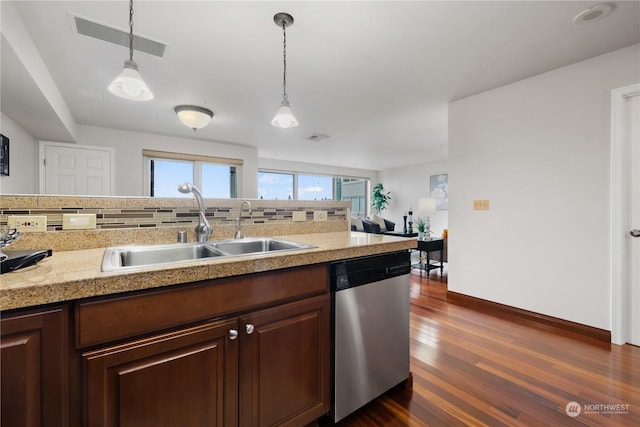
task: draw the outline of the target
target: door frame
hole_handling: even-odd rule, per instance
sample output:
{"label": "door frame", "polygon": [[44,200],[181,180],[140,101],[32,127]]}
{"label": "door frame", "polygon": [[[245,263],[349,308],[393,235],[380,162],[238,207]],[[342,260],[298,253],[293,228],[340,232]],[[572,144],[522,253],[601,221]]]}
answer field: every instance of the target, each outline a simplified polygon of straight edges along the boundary
{"label": "door frame", "polygon": [[630,184],[627,173],[627,167],[625,163],[625,154],[628,147],[625,146],[624,131],[624,106],[626,98],[636,95],[640,95],[640,83],[635,84],[611,90],[611,141],[610,164],[610,276],[611,290],[610,294],[611,302],[611,343],[624,345],[628,337],[627,325],[628,319],[625,304],[625,300],[628,266],[625,260],[625,236],[628,231],[625,222],[625,213],[623,208],[624,196]]}
{"label": "door frame", "polygon": [[112,147],[107,147],[87,145],[82,145],[74,143],[69,143],[46,141],[39,141],[39,156],[38,160],[39,168],[39,194],[45,194],[46,178],[46,168],[45,164],[46,146],[52,146],[70,148],[84,149],[108,151],[110,154],[111,159],[110,164],[110,182],[111,194],[108,196],[115,196],[115,149]]}

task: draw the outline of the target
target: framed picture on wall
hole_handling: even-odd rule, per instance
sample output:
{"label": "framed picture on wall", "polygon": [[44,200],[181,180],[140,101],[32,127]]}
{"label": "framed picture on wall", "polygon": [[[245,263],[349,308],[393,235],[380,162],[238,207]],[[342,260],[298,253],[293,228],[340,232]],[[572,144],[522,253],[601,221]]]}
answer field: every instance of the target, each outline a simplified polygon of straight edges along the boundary
{"label": "framed picture on wall", "polygon": [[0,152],[0,175],[9,176],[9,139],[5,136],[0,134],[1,139]]}
{"label": "framed picture on wall", "polygon": [[436,206],[437,210],[448,210],[448,174],[441,174],[439,175],[434,175],[430,176],[430,198],[436,199]]}

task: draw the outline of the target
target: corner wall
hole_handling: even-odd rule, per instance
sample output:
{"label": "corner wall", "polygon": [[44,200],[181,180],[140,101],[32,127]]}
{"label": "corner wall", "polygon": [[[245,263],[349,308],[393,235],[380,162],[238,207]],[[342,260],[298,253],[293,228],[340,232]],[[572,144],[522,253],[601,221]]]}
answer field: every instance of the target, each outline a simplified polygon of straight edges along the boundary
{"label": "corner wall", "polygon": [[[640,74],[640,44],[629,47],[451,103],[449,110],[449,221],[449,290],[460,293],[607,330],[611,330],[610,311],[609,255],[610,226],[609,207],[610,93],[612,89],[638,82]],[[490,199],[490,211],[472,211],[473,199]]]}
{"label": "corner wall", "polygon": [[36,194],[38,191],[38,174],[36,165],[38,164],[38,144],[36,140],[20,126],[4,114],[1,114],[1,133],[9,139],[9,146],[10,172],[9,176],[0,176],[0,193],[5,194],[11,193],[16,194]]}

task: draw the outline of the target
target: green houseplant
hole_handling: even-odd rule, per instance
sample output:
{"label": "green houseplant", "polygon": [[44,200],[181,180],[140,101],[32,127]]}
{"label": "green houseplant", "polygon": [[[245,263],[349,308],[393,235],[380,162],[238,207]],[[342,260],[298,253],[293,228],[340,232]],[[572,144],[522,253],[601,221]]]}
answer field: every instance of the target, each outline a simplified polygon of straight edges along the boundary
{"label": "green houseplant", "polygon": [[373,209],[378,212],[379,215],[381,215],[381,212],[388,207],[389,202],[391,199],[391,195],[390,197],[391,192],[385,190],[382,183],[378,183],[378,184],[374,186],[373,190],[372,205]]}

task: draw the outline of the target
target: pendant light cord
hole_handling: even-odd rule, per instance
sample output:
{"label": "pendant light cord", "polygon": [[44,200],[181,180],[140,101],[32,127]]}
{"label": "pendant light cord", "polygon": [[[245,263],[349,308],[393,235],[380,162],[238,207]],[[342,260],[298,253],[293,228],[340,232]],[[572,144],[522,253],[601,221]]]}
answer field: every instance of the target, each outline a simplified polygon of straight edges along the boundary
{"label": "pendant light cord", "polygon": [[133,0],[130,0],[129,5],[129,25],[130,29],[129,36],[129,52],[130,56],[129,60],[133,62],[133,42],[134,38],[133,33]]}
{"label": "pendant light cord", "polygon": [[287,73],[286,52],[286,23],[283,19],[282,23],[283,35],[283,100],[286,101],[288,100],[288,96],[286,92],[286,77]]}

